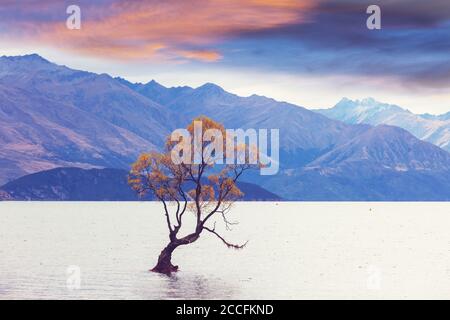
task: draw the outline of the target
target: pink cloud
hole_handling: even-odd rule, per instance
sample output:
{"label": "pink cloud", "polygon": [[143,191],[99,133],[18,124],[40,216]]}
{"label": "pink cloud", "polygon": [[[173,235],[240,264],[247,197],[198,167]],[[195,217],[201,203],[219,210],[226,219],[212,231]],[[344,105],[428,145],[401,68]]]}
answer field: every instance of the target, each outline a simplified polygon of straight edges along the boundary
{"label": "pink cloud", "polygon": [[[61,15],[61,20],[55,18],[56,14],[51,10],[61,10],[61,5],[53,1],[38,1],[47,5],[39,9],[32,0],[20,14],[26,18],[27,12],[31,20],[21,19],[15,24],[12,20],[14,35],[19,34],[28,41],[49,45],[90,55],[120,59],[174,59],[181,58],[211,62],[222,59],[221,53],[214,49],[214,45],[225,39],[235,36],[242,32],[262,30],[300,22],[306,20],[308,11],[313,8],[316,1],[310,0],[301,1],[295,0],[196,0],[182,1],[176,0],[154,1],[132,0],[124,1],[113,1],[94,6],[92,4],[80,5],[82,12],[82,30],[68,30],[65,25],[66,15]],[[40,18],[36,10],[44,10]],[[53,18],[45,20],[44,16],[50,16]],[[10,2],[9,7],[15,6]],[[1,16],[5,15],[4,8]]]}

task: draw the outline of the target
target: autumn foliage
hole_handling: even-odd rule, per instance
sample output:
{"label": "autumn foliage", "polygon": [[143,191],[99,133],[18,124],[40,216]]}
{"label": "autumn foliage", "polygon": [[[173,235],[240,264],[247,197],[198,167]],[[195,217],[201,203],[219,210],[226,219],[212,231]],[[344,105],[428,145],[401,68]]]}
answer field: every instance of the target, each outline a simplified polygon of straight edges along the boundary
{"label": "autumn foliage", "polygon": [[[202,158],[200,162],[195,164],[193,160],[186,163],[174,164],[172,157],[172,151],[177,145],[177,141],[172,141],[169,136],[166,145],[166,149],[164,153],[154,152],[142,154],[133,165],[129,177],[129,185],[141,196],[151,194],[162,203],[163,211],[169,232],[169,244],[162,250],[156,266],[151,271],[168,274],[178,270],[178,266],[173,266],[171,261],[172,253],[177,247],[189,244],[197,240],[204,231],[216,237],[229,248],[242,249],[245,245],[232,244],[216,231],[215,225],[218,219],[228,228],[232,223],[227,219],[227,214],[235,201],[244,196],[237,184],[238,180],[246,170],[253,168],[255,164],[225,164],[217,165],[202,153]],[[208,129],[219,130],[222,134],[224,144],[231,143],[225,139],[226,134],[223,126],[206,117],[198,117],[185,129],[194,136],[194,121],[202,121],[202,137]],[[195,228],[182,237],[178,235],[183,226],[183,219],[186,214],[193,214],[196,221]],[[250,154],[248,146],[235,146],[236,152],[245,150],[244,154]],[[212,141],[202,141],[201,149],[204,150],[211,145]]]}

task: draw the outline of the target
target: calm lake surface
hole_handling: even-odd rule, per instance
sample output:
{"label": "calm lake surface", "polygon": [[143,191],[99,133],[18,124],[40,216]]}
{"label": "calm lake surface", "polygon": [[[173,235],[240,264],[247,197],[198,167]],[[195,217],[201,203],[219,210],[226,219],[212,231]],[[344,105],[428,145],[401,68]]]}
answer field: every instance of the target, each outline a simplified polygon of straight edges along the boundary
{"label": "calm lake surface", "polygon": [[261,299],[376,298],[450,298],[450,203],[238,203],[232,211],[229,219],[241,222],[231,230],[222,232],[228,239],[240,243],[249,240],[248,247],[239,251],[228,249],[212,234],[203,234],[201,239],[193,245],[180,248],[175,252],[173,262],[180,266],[180,270],[173,278],[147,272],[154,265],[159,253],[167,241],[167,232],[161,206],[155,203],[0,203],[0,299]]}

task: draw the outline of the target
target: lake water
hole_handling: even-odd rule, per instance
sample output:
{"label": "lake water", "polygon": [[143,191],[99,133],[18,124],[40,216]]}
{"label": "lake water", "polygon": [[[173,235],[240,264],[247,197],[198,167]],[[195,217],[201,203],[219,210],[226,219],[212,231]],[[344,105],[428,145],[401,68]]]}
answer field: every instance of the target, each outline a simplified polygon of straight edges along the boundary
{"label": "lake water", "polygon": [[239,251],[228,249],[210,234],[205,234],[193,245],[180,248],[174,254],[173,262],[181,267],[176,276],[168,277],[148,272],[167,240],[167,231],[160,205],[156,203],[14,203],[2,202],[0,206],[0,299],[248,299],[413,298],[450,298],[450,203],[239,203],[233,208],[231,219],[241,222],[230,231],[224,233],[227,238],[239,243],[249,240],[247,247]]}

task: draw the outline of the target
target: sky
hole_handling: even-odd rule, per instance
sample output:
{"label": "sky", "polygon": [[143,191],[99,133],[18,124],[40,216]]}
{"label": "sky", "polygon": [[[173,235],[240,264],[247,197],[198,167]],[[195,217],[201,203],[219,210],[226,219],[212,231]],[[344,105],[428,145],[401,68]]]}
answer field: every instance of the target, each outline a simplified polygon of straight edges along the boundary
{"label": "sky", "polygon": [[[74,68],[118,76],[137,82],[147,82],[153,79],[167,86],[189,85],[196,87],[208,82],[216,83],[231,92],[244,96],[259,94],[311,108],[331,107],[344,97],[359,99],[370,97],[385,102],[399,105],[417,113],[444,113],[450,111],[450,1],[446,0],[185,0],[69,0],[0,0],[0,55],[17,55],[37,53],[51,61]],[[81,10],[81,30],[66,28],[67,6],[77,4]],[[374,4],[381,8],[381,30],[369,30],[366,25],[368,6]]]}

